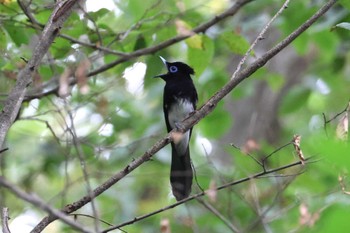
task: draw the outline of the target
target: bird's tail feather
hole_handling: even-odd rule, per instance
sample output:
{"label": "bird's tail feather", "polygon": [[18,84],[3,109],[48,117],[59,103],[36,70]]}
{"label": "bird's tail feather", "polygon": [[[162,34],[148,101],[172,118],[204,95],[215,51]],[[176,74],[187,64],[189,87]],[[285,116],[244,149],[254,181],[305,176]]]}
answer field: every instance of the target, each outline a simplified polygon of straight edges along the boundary
{"label": "bird's tail feather", "polygon": [[191,190],[193,174],[191,163],[189,148],[185,151],[185,154],[179,155],[173,145],[172,146],[172,156],[171,169],[170,180],[172,188],[173,195],[174,195],[177,201],[179,201],[189,196]]}

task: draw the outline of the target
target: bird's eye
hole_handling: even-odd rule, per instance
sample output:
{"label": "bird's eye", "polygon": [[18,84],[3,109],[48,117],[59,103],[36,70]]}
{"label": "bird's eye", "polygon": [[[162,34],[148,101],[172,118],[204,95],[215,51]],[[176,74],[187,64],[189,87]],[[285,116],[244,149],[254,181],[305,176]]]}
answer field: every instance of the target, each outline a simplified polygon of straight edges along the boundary
{"label": "bird's eye", "polygon": [[169,71],[172,73],[174,73],[178,71],[178,68],[175,66],[170,66]]}

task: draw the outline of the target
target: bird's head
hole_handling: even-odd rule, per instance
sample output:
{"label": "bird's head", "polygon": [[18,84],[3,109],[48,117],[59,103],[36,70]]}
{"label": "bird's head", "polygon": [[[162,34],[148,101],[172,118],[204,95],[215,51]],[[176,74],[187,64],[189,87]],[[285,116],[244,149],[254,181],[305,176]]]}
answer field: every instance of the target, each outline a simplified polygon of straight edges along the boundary
{"label": "bird's head", "polygon": [[163,57],[159,56],[166,67],[168,72],[165,74],[163,74],[155,76],[155,78],[159,77],[166,81],[170,78],[185,78],[190,77],[191,73],[193,76],[194,72],[193,68],[192,68],[186,64],[181,62],[170,62],[166,61]]}

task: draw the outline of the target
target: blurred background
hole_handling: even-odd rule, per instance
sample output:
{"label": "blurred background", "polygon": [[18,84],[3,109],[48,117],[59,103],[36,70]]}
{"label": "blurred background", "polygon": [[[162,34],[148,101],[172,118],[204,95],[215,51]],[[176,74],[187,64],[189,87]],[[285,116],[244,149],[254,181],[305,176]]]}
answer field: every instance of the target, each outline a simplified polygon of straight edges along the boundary
{"label": "blurred background", "polygon": [[[83,168],[87,172],[90,185],[95,188],[141,155],[159,139],[166,135],[162,104],[164,81],[151,78],[166,71],[158,55],[170,61],[182,61],[193,67],[196,73],[193,77],[199,96],[198,108],[229,81],[239,62],[259,33],[284,3],[276,0],[251,1],[240,9],[238,13],[219,22],[205,31],[160,50],[122,60],[131,52],[155,46],[176,36],[181,35],[225,12],[238,1],[204,0],[101,1],[83,0],[64,25],[34,77],[18,117],[8,133],[6,144],[9,150],[0,154],[2,175],[25,191],[36,194],[49,204],[60,209],[87,194],[87,186],[83,174]],[[316,23],[264,66],[235,88],[212,112],[194,127],[191,145],[191,155],[196,176],[191,192],[196,193],[263,171],[259,162],[264,161],[267,168],[274,168],[295,162],[299,159],[292,144],[282,147],[291,142],[295,134],[302,135],[301,147],[305,157],[312,157],[312,163],[288,169],[218,191],[200,201],[195,200],[112,232],[335,232],[345,232],[350,226],[348,219],[350,201],[347,175],[350,167],[350,155],[346,137],[348,126],[346,111],[349,101],[350,79],[350,59],[349,2],[342,1],[331,9]],[[97,198],[95,202],[102,229],[122,223],[175,202],[169,185],[170,149],[168,145],[145,163]],[[0,8],[0,106],[15,84],[17,75],[31,56],[43,26],[47,21],[56,2],[47,0],[27,1],[1,0]],[[308,19],[327,1],[319,0],[294,0],[273,23],[251,53],[244,67],[256,60]],[[28,232],[48,213],[20,199],[1,187],[0,205],[10,208],[10,228],[13,232]],[[77,211],[76,221],[91,227],[95,224],[90,204]],[[74,232],[71,228],[56,220],[42,232]],[[119,60],[118,64],[101,71],[107,65]]]}

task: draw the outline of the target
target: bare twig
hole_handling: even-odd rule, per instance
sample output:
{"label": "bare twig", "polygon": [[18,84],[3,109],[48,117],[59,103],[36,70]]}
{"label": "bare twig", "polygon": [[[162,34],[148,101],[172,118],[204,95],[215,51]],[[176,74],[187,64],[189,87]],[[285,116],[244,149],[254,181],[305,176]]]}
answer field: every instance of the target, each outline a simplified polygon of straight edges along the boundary
{"label": "bare twig", "polygon": [[288,5],[290,0],[286,0],[285,2],[279,10],[271,19],[265,26],[263,29],[256,38],[247,51],[244,56],[239,63],[236,69],[231,77],[231,79],[233,79],[235,78],[248,57],[250,55],[254,48],[260,40],[262,40],[264,35],[274,20],[280,15],[281,15],[284,10],[287,9]]}
{"label": "bare twig", "polygon": [[28,18],[31,23],[32,23],[34,29],[35,28],[37,29],[41,29],[45,26],[41,24],[35,19],[35,18],[32,13],[30,9],[30,3],[26,4],[22,1],[24,0],[17,0],[17,2],[23,12]]}
{"label": "bare twig", "polygon": [[[96,45],[85,43],[86,46],[92,47],[98,49],[102,51],[122,56],[114,61],[88,73],[87,76],[90,77],[96,75],[114,67],[115,66],[136,57],[154,53],[158,51],[188,38],[195,34],[203,33],[211,27],[215,25],[225,19],[234,15],[245,5],[254,0],[238,0],[228,9],[222,13],[214,17],[210,20],[198,26],[191,31],[194,33],[189,33],[185,35],[179,35],[169,39],[159,44],[154,46],[141,49],[135,51],[130,53],[123,53],[115,51],[113,53],[110,49],[101,47]],[[49,95],[57,93],[57,86],[44,93],[35,93],[27,95],[26,102],[34,98],[38,98]],[[76,79],[70,80],[70,85],[76,84]],[[70,37],[64,35],[63,37],[67,39]],[[78,43],[80,41],[74,40]]]}
{"label": "bare twig", "polygon": [[230,147],[231,146],[236,149],[240,151],[242,153],[246,154],[248,156],[255,162],[259,165],[264,168],[264,164],[261,162],[259,160],[249,153],[244,153],[241,148],[237,147],[239,146],[234,145],[234,143],[230,143]]}
{"label": "bare twig", "polygon": [[7,207],[3,207],[2,210],[2,232],[5,233],[11,233],[8,225],[8,220],[10,219],[9,216],[8,209]]}
{"label": "bare twig", "polygon": [[[335,4],[338,0],[330,0],[304,23],[286,38],[246,68],[238,73],[234,79],[232,79],[213,96],[200,108],[180,125],[178,130],[182,133],[184,133],[213,111],[216,105],[241,82],[267,63],[272,58],[291,43],[295,39],[315,22]],[[147,161],[162,148],[171,142],[173,131],[165,137],[159,140],[141,156],[125,166],[125,168],[111,177],[101,185],[94,190],[94,197],[98,196],[142,164]],[[91,201],[91,196],[88,195],[75,202],[66,206],[63,211],[66,213],[72,213],[86,204]],[[55,220],[54,218],[45,217],[32,231],[32,233],[39,232],[47,226],[51,222]],[[147,49],[139,50],[133,53],[132,56],[138,56],[148,52],[153,51],[154,47],[152,47]],[[187,201],[203,195],[204,194],[198,194],[166,208],[169,209],[174,207]],[[226,186],[221,186],[217,189],[222,189],[232,185],[231,183]],[[105,67],[98,71],[101,72],[109,68],[109,66]],[[164,48],[161,46],[166,46],[169,42],[160,45],[159,48]],[[162,210],[148,215],[150,216],[163,211]],[[247,3],[248,1],[237,1],[242,5],[242,2]],[[233,15],[239,8],[238,8],[231,12]],[[147,215],[139,217],[142,219],[149,216]],[[198,28],[206,27],[205,23]],[[262,172],[265,174],[270,170]],[[122,62],[123,58],[117,62]],[[115,63],[110,63],[111,67]],[[95,71],[89,74],[93,75]],[[126,225],[131,224],[132,222],[125,224]],[[295,164],[300,164],[300,161]],[[255,178],[256,175],[252,177]],[[244,181],[239,181],[240,183]]]}
{"label": "bare twig", "polygon": [[[108,228],[101,232],[102,233],[106,233],[115,229],[119,229],[120,228],[134,223],[164,211],[171,209],[180,205],[184,203],[198,198],[206,195],[206,192],[201,192],[194,195],[189,196],[189,197],[182,200],[173,204],[157,210],[153,212],[137,217],[133,218],[133,219],[112,227]],[[252,179],[260,178],[261,177],[268,174],[274,173],[280,171],[296,166],[301,165],[301,161],[298,161],[293,163],[280,167],[260,172],[244,178],[240,179],[239,180],[230,182],[216,188],[218,190],[226,189],[226,188],[246,182]]]}
{"label": "bare twig", "polygon": [[10,148],[2,148],[4,149],[0,149],[0,154],[8,150]]}
{"label": "bare twig", "polygon": [[338,113],[334,116],[331,118],[327,120],[325,115],[323,112],[324,118],[324,125],[328,124],[329,123],[334,120],[340,116],[344,113],[347,112],[347,111],[349,107],[349,105],[350,101],[345,108],[345,109]]}
{"label": "bare twig", "polygon": [[215,25],[221,21],[236,14],[242,7],[253,0],[239,0],[234,3],[232,7],[225,11],[221,14],[216,16],[207,22],[200,25],[192,30],[193,34],[192,33],[184,35],[179,35],[163,42],[155,46],[150,47],[138,50],[128,54],[127,56],[123,57],[101,67],[89,73],[88,76],[93,76],[114,67],[115,66],[132,58],[137,57],[142,55],[151,54],[155,52],[170,46],[178,42],[186,39],[190,37],[194,34],[200,33],[204,32],[212,26]]}
{"label": "bare twig", "polygon": [[232,232],[241,232],[237,227],[233,225],[231,221],[229,220],[224,216],[213,206],[209,203],[205,201],[200,198],[195,199],[211,212],[221,220]]}
{"label": "bare twig", "polygon": [[281,146],[272,152],[263,159],[263,166],[265,170],[266,167],[265,162],[273,155],[284,148],[292,144],[292,142],[288,142],[290,143],[286,143],[286,144]]}
{"label": "bare twig", "polygon": [[[327,136],[327,124],[328,124],[343,114],[348,112],[349,113],[350,109],[350,102],[348,102],[346,107],[345,108],[345,109],[338,113],[334,116],[327,120],[327,118],[325,114],[326,113],[322,113],[324,122],[323,121],[324,129],[324,130]],[[350,124],[348,124],[348,128],[349,126]],[[349,118],[349,114],[348,115]]]}
{"label": "bare twig", "polygon": [[[79,217],[93,218],[94,219],[95,217],[90,215],[84,214],[71,214],[72,217],[73,215],[75,219]],[[113,226],[114,225],[110,223],[101,219],[99,219],[97,220],[109,226]]]}
{"label": "bare twig", "polygon": [[24,98],[27,87],[31,84],[33,75],[36,71],[44,55],[45,55],[51,44],[58,34],[61,27],[70,14],[74,4],[65,10],[59,18],[54,22],[53,19],[54,15],[57,15],[61,8],[61,4],[58,4],[54,10],[43,31],[38,42],[35,47],[33,53],[32,58],[28,62],[23,70],[21,70],[17,77],[16,85],[11,91],[6,100],[4,106],[0,115],[0,148],[2,147],[6,135],[8,130],[14,121],[17,115],[21,105]]}
{"label": "bare twig", "polygon": [[6,188],[19,198],[27,202],[32,204],[37,207],[44,210],[51,215],[48,217],[62,220],[64,222],[75,229],[79,230],[81,232],[91,233],[93,231],[91,231],[78,223],[64,213],[50,206],[37,196],[27,193],[20,189],[14,184],[11,183],[7,180],[4,177],[0,176],[0,186],[2,186]]}
{"label": "bare twig", "polygon": [[94,198],[94,194],[92,190],[90,182],[88,173],[86,167],[85,159],[84,158],[84,154],[77,136],[75,128],[73,115],[71,111],[67,108],[68,115],[70,119],[70,127],[68,124],[67,126],[70,133],[72,137],[73,143],[80,162],[80,165],[82,170],[87,192],[91,200],[91,205],[95,223],[95,229],[96,233],[100,232],[99,231],[99,218],[98,213],[96,209]]}
{"label": "bare twig", "polygon": [[[282,187],[276,187],[271,189],[274,190],[278,190],[278,192],[274,195],[273,200],[269,206],[264,208],[258,207],[256,211],[256,212],[258,216],[250,225],[247,229],[244,230],[244,232],[249,232],[253,229],[260,223],[262,223],[267,233],[270,230],[266,224],[269,222],[267,215],[267,214],[276,204],[283,191],[288,187],[297,176],[300,173],[297,173],[290,176],[289,177],[282,185]],[[304,169],[304,167],[301,167],[301,169]],[[265,177],[269,177],[267,176],[262,176]]]}

